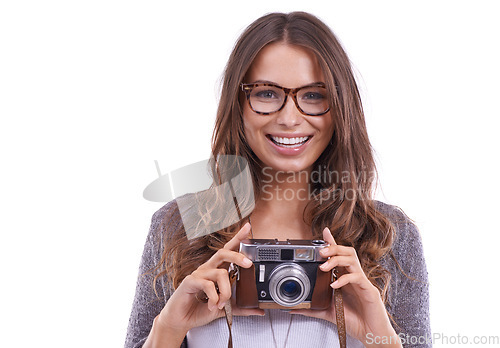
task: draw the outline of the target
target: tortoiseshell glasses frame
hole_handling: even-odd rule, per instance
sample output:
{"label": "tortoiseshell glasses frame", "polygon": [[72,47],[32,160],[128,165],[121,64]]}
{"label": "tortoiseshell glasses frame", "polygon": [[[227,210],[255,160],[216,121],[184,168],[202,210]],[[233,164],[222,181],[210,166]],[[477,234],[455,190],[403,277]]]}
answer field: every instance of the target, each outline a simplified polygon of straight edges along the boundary
{"label": "tortoiseshell glasses frame", "polygon": [[[281,111],[285,105],[289,94],[291,96],[298,110],[303,114],[309,116],[320,116],[326,114],[330,109],[327,96],[327,91],[324,83],[316,83],[296,88],[286,88],[273,83],[242,83],[241,88],[244,93],[251,109],[258,114],[263,115],[269,115]],[[252,93],[257,89],[264,93],[274,93],[280,94],[270,97],[262,97]],[[309,91],[310,103],[304,97]],[[267,91],[264,87],[270,87]],[[273,109],[271,111],[263,109]],[[300,94],[300,98],[296,97]],[[258,102],[257,98],[261,98]],[[304,106],[308,110],[304,110]],[[280,106],[280,99],[282,99]],[[314,110],[316,112],[309,112]]]}

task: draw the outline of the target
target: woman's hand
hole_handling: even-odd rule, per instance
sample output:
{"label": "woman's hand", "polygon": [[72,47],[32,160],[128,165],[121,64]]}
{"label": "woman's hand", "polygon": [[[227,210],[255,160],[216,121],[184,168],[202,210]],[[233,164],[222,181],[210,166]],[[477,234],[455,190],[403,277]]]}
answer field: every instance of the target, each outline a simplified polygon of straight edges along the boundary
{"label": "woman's hand", "polygon": [[[330,285],[333,289],[343,288],[344,310],[347,334],[361,341],[367,346],[367,338],[374,337],[392,339],[396,347],[401,346],[398,342],[396,333],[391,324],[378,289],[368,280],[361,266],[355,248],[337,245],[329,229],[325,228],[323,232],[323,239],[331,245],[320,251],[321,256],[330,258],[319,267],[323,271],[328,272],[336,267],[340,272],[341,276]],[[291,314],[300,314],[330,321],[336,324],[335,308],[332,300],[332,306],[325,310],[293,310]]]}
{"label": "woman's hand", "polygon": [[[246,223],[241,229],[224,247],[216,252],[212,257],[184,279],[172,295],[156,320],[155,324],[171,331],[185,333],[194,327],[202,326],[224,315],[224,304],[231,299],[231,286],[227,269],[223,267],[230,263],[246,268],[252,267],[252,262],[242,254],[237,251],[242,240],[247,239],[250,231],[250,224]],[[233,315],[262,315],[264,311],[257,309],[242,309],[234,308]],[[209,301],[201,301],[205,297]]]}

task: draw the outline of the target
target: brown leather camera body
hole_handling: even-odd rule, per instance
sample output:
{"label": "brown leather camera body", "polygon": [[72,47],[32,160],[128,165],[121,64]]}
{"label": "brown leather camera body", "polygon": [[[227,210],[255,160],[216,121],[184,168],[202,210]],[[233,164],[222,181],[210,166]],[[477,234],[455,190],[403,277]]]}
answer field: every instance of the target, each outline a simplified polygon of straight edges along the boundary
{"label": "brown leather camera body", "polygon": [[331,306],[333,290],[330,286],[332,279],[332,272],[324,272],[320,270],[317,263],[317,268],[314,287],[312,287],[312,296],[310,296],[310,301],[306,301],[294,306],[290,307],[283,306],[275,302],[267,301],[260,301],[256,280],[257,278],[255,265],[247,269],[239,267],[239,272],[238,279],[236,283],[236,302],[238,307],[243,308],[279,309],[311,309],[320,310],[329,308]]}

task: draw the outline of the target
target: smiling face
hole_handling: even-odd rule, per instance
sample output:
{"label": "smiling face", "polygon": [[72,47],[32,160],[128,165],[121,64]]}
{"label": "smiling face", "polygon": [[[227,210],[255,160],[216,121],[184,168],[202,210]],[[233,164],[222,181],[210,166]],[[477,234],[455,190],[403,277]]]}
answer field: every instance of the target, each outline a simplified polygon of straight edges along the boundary
{"label": "smiling face", "polygon": [[[261,115],[252,110],[247,100],[243,101],[243,114],[244,130],[247,142],[264,166],[269,167],[276,171],[295,172],[306,170],[311,170],[312,166],[327,146],[332,136],[334,129],[332,115],[332,110],[321,116],[306,116],[299,111],[290,95],[282,109],[269,115]],[[318,83],[325,83],[323,74],[314,54],[303,47],[282,43],[273,43],[264,47],[259,53],[253,62],[246,76],[245,83],[271,83],[288,88],[296,88]]]}

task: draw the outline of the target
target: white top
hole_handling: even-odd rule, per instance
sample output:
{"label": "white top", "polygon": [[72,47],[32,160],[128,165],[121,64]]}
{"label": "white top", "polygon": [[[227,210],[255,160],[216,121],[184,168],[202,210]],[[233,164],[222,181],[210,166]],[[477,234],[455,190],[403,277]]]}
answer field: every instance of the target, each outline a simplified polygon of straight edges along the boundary
{"label": "white top", "polygon": [[[328,347],[340,347],[336,325],[327,321],[296,314],[292,315],[285,311],[275,309],[273,310],[265,310],[266,316],[234,316],[232,328],[233,340],[233,347],[238,348],[284,348],[286,340],[286,348],[294,348],[315,347],[319,348]],[[206,325],[191,329],[187,335],[188,348],[227,348],[228,344],[229,330],[225,318],[220,318]],[[360,341],[347,335],[347,347],[351,348],[364,347]],[[275,347],[273,336],[273,330],[276,343]],[[289,332],[287,340],[287,332]]]}

